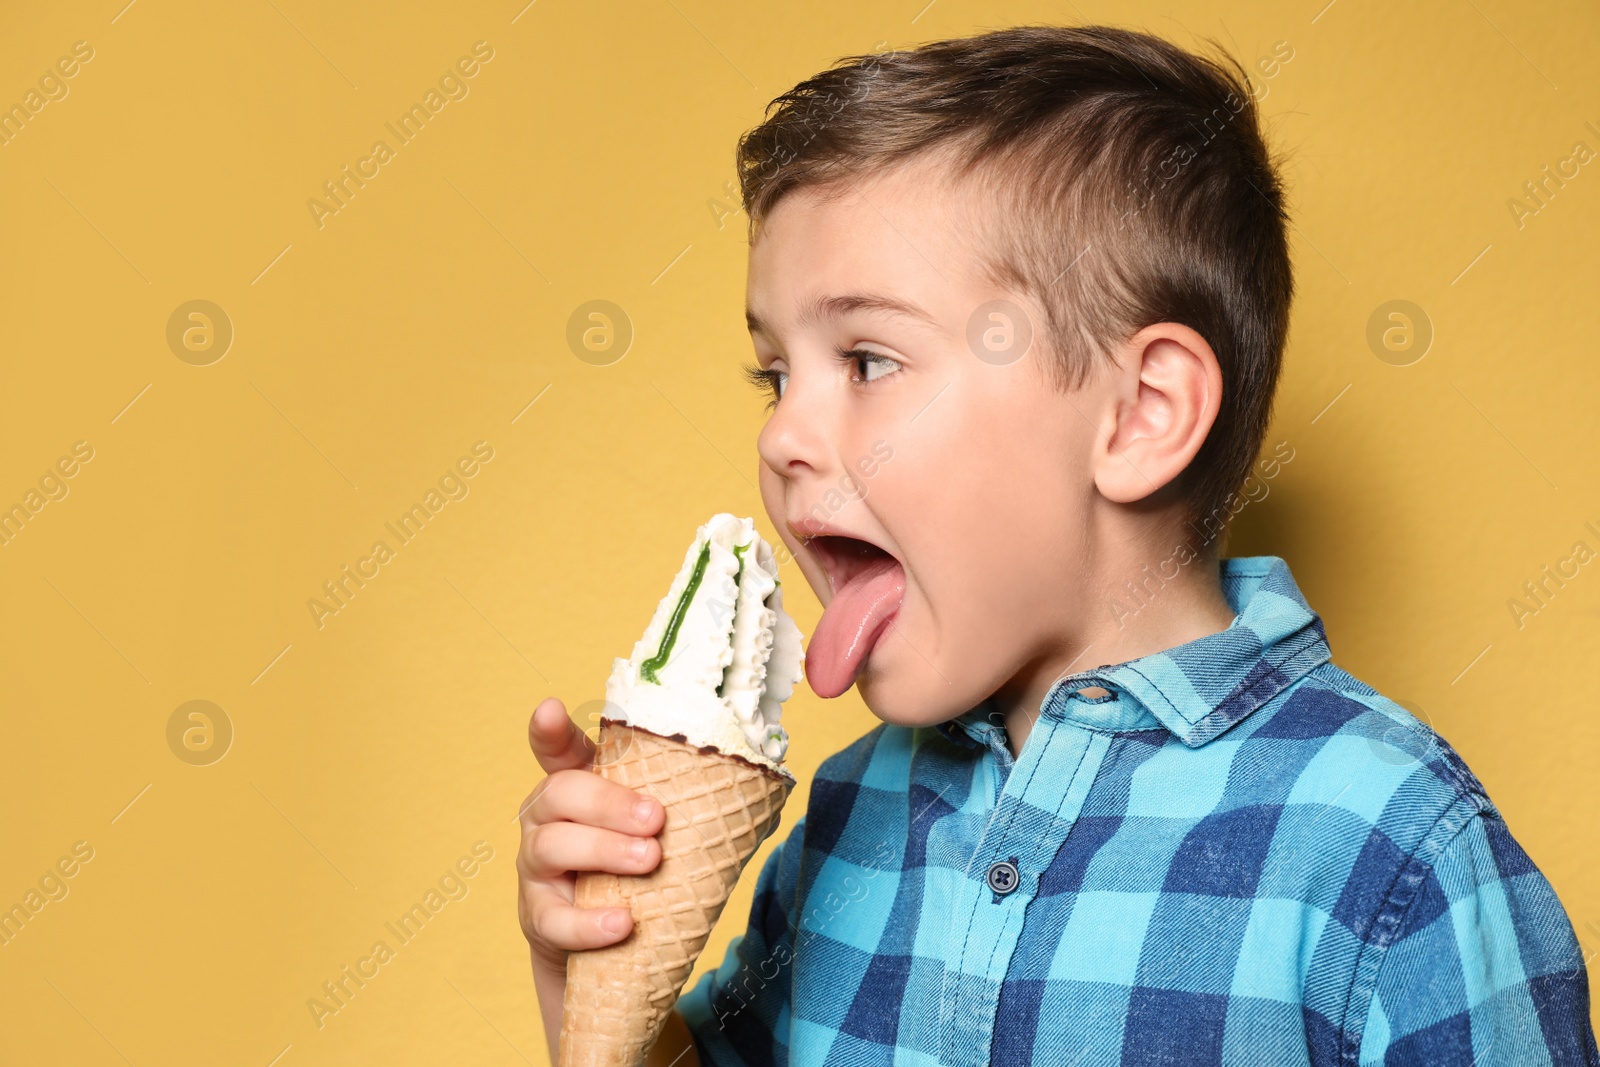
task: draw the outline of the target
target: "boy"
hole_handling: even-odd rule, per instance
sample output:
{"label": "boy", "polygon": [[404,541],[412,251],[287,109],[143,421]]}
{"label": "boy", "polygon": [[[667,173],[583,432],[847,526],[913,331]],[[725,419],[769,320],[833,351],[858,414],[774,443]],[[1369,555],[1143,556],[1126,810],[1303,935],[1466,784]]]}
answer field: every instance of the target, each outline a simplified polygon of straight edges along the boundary
{"label": "boy", "polygon": [[[796,87],[740,145],[739,168],[752,229],[747,316],[772,412],[758,439],[767,514],[826,607],[807,648],[807,680],[826,699],[855,684],[883,724],[820,766],[806,811],[759,872],[749,925],[718,968],[686,991],[650,1062],[664,1064],[1597,1064],[1585,968],[1568,917],[1471,772],[1433,731],[1332,663],[1323,630],[1280,558],[1219,559],[1217,535],[1245,485],[1294,457],[1287,441],[1259,462],[1293,294],[1281,193],[1244,73],[1142,34],[1107,28],[1024,27],[851,60]],[[587,771],[587,740],[550,699],[529,723],[533,749],[550,775],[525,805],[522,914],[553,1055],[566,954],[621,939],[628,916],[571,907],[571,871],[653,869],[661,808]]]}

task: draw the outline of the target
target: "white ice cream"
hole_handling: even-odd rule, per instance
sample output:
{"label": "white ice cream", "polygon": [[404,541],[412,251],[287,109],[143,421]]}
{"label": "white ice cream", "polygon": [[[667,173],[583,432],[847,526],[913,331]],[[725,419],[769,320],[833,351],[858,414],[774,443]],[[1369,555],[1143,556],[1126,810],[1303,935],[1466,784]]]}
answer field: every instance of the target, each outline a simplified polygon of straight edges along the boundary
{"label": "white ice cream", "polygon": [[681,734],[689,744],[710,746],[793,777],[781,766],[789,738],[780,723],[781,707],[803,676],[804,655],[799,629],[784,609],[774,553],[750,520],[719,512],[699,529],[680,570],[629,659],[616,658],[605,688],[609,714],[620,713],[629,723],[662,735]]}

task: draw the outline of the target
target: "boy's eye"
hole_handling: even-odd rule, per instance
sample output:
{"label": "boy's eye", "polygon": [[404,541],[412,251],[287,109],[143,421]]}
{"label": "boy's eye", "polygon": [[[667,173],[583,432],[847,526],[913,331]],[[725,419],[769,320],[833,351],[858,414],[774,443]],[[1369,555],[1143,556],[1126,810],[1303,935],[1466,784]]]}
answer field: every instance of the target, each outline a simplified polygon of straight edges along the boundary
{"label": "boy's eye", "polygon": [[[851,381],[869,383],[899,370],[901,365],[896,359],[865,349],[856,348],[849,350],[836,350],[836,355],[841,361],[853,364],[860,368],[860,376],[852,375]],[[789,373],[760,367],[756,364],[748,363],[742,367],[746,380],[758,390],[769,393],[771,397],[766,407],[771,410],[782,397]]]}
{"label": "boy's eye", "polygon": [[857,364],[861,369],[861,377],[852,377],[853,381],[871,382],[899,370],[901,364],[896,360],[883,354],[859,348],[843,350],[838,353],[840,359]]}
{"label": "boy's eye", "polygon": [[771,398],[766,406],[769,409],[775,407],[782,394],[787,378],[787,373],[759,367],[755,364],[745,364],[743,369],[746,380],[755,388],[770,394]]}

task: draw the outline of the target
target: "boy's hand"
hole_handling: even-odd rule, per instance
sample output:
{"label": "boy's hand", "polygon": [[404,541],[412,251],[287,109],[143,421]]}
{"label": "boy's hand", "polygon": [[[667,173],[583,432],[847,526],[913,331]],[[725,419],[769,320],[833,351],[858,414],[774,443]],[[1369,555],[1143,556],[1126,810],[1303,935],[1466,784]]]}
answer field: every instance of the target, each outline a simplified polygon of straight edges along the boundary
{"label": "boy's hand", "polygon": [[599,871],[635,875],[648,873],[660,863],[660,845],[654,838],[664,824],[664,811],[658,800],[603,778],[592,770],[594,744],[568,716],[560,701],[549,697],[536,707],[529,723],[529,744],[546,775],[521,806],[522,840],[518,855],[520,925],[530,944],[534,975],[552,1062],[556,1056],[569,952],[610,945],[624,938],[634,926],[627,908],[578,908],[573,904],[577,871]]}

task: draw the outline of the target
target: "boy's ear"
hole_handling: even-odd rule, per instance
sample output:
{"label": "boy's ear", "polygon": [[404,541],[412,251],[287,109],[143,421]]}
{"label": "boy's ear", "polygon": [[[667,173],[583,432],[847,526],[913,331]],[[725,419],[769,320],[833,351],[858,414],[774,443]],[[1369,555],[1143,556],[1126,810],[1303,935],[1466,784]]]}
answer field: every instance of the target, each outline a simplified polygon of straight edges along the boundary
{"label": "boy's ear", "polygon": [[1109,401],[1094,458],[1095,485],[1101,494],[1115,503],[1131,503],[1145,498],[1172,482],[1188,465],[1203,444],[1217,416],[1222,393],[1222,377],[1217,358],[1208,343],[1193,328],[1165,321],[1140,330],[1121,347],[1112,376]]}

